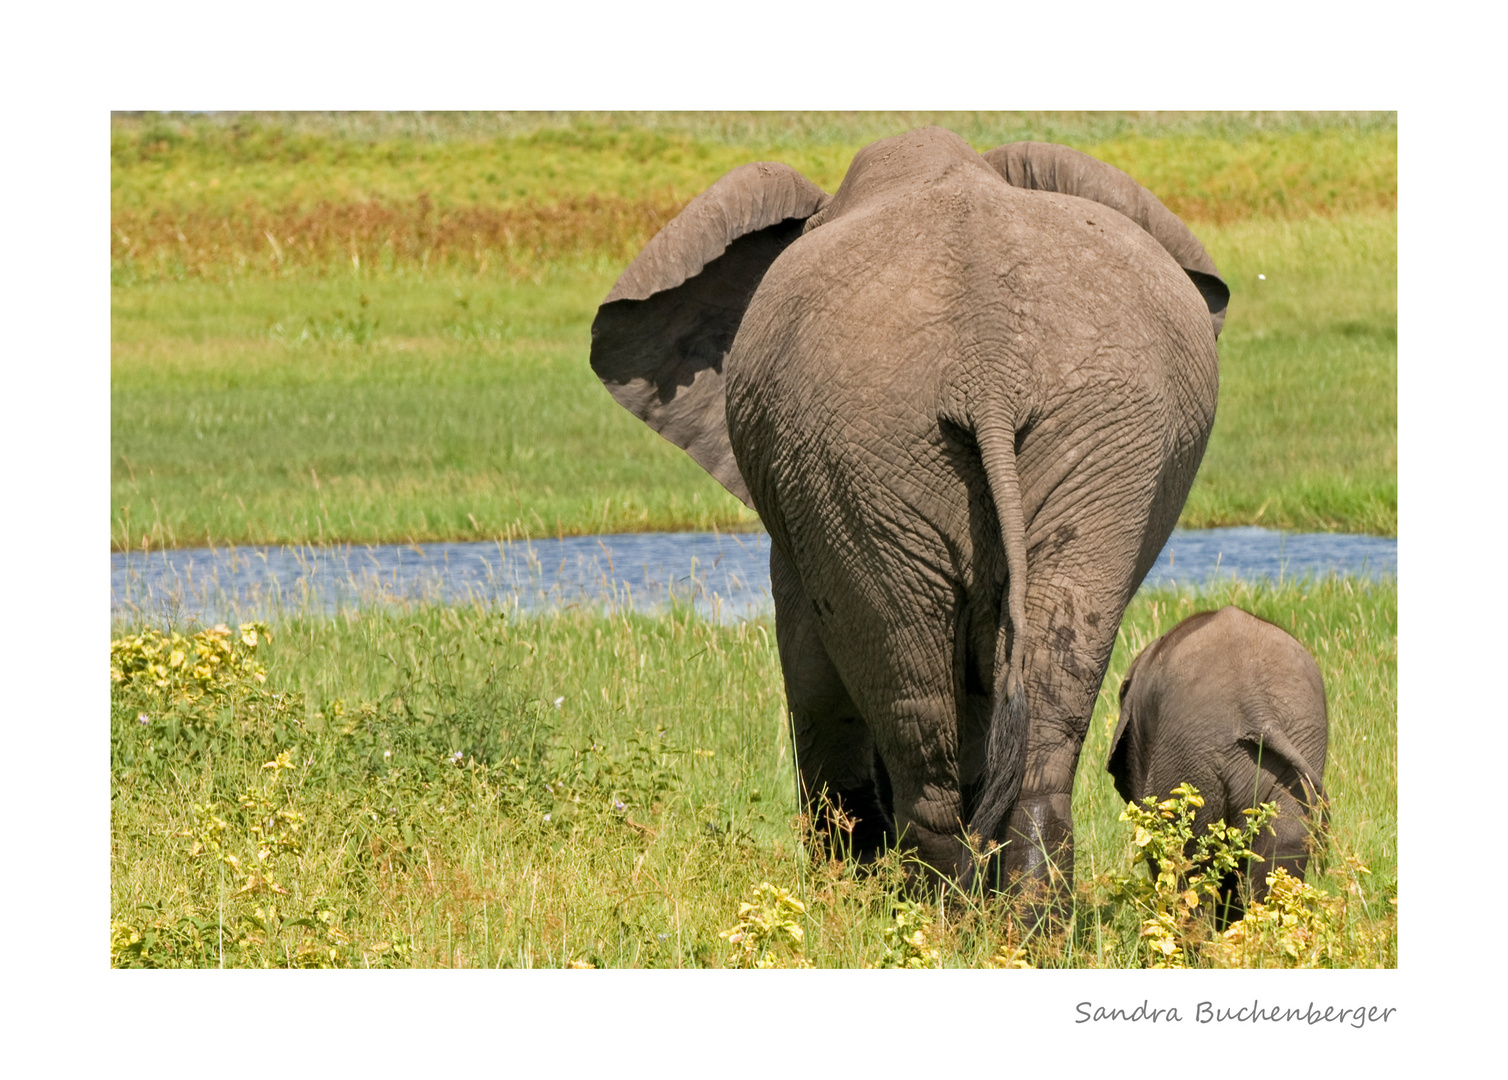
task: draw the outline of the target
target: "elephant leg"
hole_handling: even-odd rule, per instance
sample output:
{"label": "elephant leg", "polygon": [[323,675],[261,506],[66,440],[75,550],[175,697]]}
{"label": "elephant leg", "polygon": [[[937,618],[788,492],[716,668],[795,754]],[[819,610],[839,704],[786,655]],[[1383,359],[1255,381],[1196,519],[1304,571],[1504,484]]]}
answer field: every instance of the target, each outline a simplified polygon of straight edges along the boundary
{"label": "elephant leg", "polygon": [[[872,731],[876,755],[891,783],[890,804],[897,844],[917,860],[907,864],[912,886],[927,891],[943,880],[956,880],[969,863],[959,768],[959,689],[955,663],[956,601],[950,583],[930,571],[924,562],[896,557],[880,560],[886,568],[884,588],[866,592],[857,588],[847,594],[854,606],[829,637],[829,653]],[[888,595],[905,597],[905,604],[888,603]]]}
{"label": "elephant leg", "polygon": [[[822,783],[843,795],[845,812],[864,819],[864,800],[889,812],[885,841],[898,844],[918,858],[925,879],[956,877],[966,863],[957,759],[958,719],[954,666],[955,603],[951,585],[930,572],[928,563],[896,545],[886,547],[859,570],[845,560],[824,561],[811,543],[816,572],[844,599],[845,608],[837,614],[801,587],[786,560],[772,555],[772,584],[776,597],[778,634],[798,738],[799,766],[809,798]],[[884,588],[870,588],[878,565],[884,567]],[[904,606],[884,602],[887,592],[908,598]],[[856,792],[860,777],[873,778]]]}
{"label": "elephant leg", "polygon": [[1263,860],[1250,862],[1246,870],[1252,899],[1265,902],[1269,892],[1268,877],[1280,868],[1299,881],[1304,879],[1309,858],[1316,846],[1318,834],[1302,801],[1306,794],[1297,776],[1290,768],[1283,777],[1275,775],[1264,767],[1259,771],[1255,786],[1248,785],[1235,805],[1254,805],[1269,801],[1277,804],[1279,813],[1252,842],[1253,851]]}
{"label": "elephant leg", "polygon": [[1109,523],[1065,525],[1029,536],[1026,620],[1029,636],[1023,642],[1023,673],[1030,713],[1022,787],[1004,828],[1003,877],[1032,899],[1035,892],[1060,901],[1071,892],[1073,862],[1071,800],[1077,762],[1126,605],[1140,579],[1137,554],[1145,539],[1144,519]]}
{"label": "elephant leg", "polygon": [[895,840],[889,810],[889,778],[876,752],[874,738],[850,696],[819,637],[811,600],[806,596],[793,569],[778,547],[771,547],[771,580],[776,612],[777,640],[786,689],[803,807],[826,842],[831,855],[870,862]]}
{"label": "elephant leg", "polygon": [[907,869],[913,885],[929,890],[941,881],[958,881],[973,860],[964,842],[965,825],[955,750],[958,720],[956,706],[950,693],[939,691],[910,696],[894,695],[878,711],[876,743],[881,759],[891,763],[893,812],[898,842],[920,861],[922,872],[917,875],[915,866]]}

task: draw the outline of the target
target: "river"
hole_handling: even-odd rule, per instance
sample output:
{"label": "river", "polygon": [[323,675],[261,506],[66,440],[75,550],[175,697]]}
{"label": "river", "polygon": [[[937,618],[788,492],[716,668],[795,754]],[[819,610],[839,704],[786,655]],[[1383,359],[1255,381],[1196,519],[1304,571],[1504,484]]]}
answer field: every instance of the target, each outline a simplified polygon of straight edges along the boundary
{"label": "river", "polygon": [[[111,553],[111,621],[163,621],[186,626],[198,622],[265,620],[309,610],[331,612],[376,604],[439,603],[509,604],[524,610],[614,605],[652,614],[672,603],[689,603],[707,618],[742,619],[772,610],[769,592],[769,537],[762,533],[646,533],[507,542],[469,542],[414,545],[238,547]],[[1397,576],[1397,539],[1345,534],[1300,534],[1245,527],[1174,532],[1142,587],[1203,583],[1213,575],[1272,580],[1333,573],[1370,577]]]}

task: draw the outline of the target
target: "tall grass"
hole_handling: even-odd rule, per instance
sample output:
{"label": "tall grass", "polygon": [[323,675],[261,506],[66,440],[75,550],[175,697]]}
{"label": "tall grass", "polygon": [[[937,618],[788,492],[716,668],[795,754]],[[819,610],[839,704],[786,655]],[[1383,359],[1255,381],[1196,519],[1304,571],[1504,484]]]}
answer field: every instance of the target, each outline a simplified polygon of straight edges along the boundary
{"label": "tall grass", "polygon": [[1004,905],[971,901],[922,905],[927,947],[907,953],[894,931],[906,925],[895,857],[867,876],[845,863],[815,857],[798,820],[778,660],[767,620],[717,627],[684,612],[660,619],[565,612],[533,619],[479,608],[421,609],[289,621],[260,636],[254,659],[265,670],[193,701],[135,681],[112,688],[111,906],[117,962],[186,966],[517,966],[713,967],[739,964],[741,951],[725,937],[762,880],[787,889],[804,904],[802,958],[816,966],[855,967],[915,960],[944,965],[1137,966],[1145,961],[1134,913],[1106,901],[1095,880],[1129,873],[1130,845],[1103,762],[1119,679],[1134,652],[1190,611],[1234,601],[1289,628],[1316,655],[1330,692],[1333,857],[1309,881],[1358,905],[1333,961],[1347,967],[1396,964],[1396,586],[1332,580],[1147,593],[1132,602],[1083,751],[1075,794],[1079,891],[1073,935],[1035,938],[1010,920]]}

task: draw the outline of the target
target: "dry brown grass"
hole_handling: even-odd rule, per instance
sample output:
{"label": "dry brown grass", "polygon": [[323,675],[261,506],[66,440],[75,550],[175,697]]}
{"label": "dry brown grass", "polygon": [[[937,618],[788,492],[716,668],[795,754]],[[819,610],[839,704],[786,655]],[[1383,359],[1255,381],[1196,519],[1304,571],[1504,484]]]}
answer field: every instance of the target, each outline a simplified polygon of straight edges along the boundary
{"label": "dry brown grass", "polygon": [[117,117],[112,121],[112,264],[117,281],[358,268],[532,272],[548,264],[597,259],[621,267],[697,193],[730,168],[750,160],[783,160],[828,190],[836,190],[855,150],[871,140],[928,122],[946,124],[980,148],[1025,138],[1065,142],[1126,170],[1192,225],[1222,225],[1255,218],[1282,221],[1397,210],[1396,128],[1384,118],[1078,114],[658,114],[632,115],[312,114],[205,118]]}
{"label": "dry brown grass", "polygon": [[406,204],[374,200],[272,209],[249,203],[233,214],[198,208],[117,212],[112,221],[111,256],[113,265],[133,267],[138,274],[212,276],[227,268],[273,274],[297,268],[327,268],[342,265],[486,272],[490,268],[525,272],[546,263],[599,256],[626,262],[681,209],[685,202],[668,192],[636,201],[608,196],[575,197],[554,203],[436,208],[424,194]]}

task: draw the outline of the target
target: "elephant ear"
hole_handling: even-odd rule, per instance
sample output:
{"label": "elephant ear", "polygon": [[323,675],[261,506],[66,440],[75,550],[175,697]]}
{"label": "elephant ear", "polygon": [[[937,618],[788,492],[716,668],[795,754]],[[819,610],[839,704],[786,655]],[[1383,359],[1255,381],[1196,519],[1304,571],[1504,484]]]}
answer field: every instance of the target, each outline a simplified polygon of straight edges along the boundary
{"label": "elephant ear", "polygon": [[1134,801],[1137,781],[1131,774],[1130,743],[1129,730],[1131,722],[1131,714],[1125,701],[1138,665],[1150,649],[1135,657],[1122,680],[1118,697],[1120,715],[1111,739],[1105,767],[1114,779],[1114,786],[1123,799]]}
{"label": "elephant ear", "polygon": [[1098,202],[1130,218],[1160,243],[1188,274],[1207,304],[1215,337],[1221,333],[1230,293],[1204,247],[1178,217],[1166,208],[1155,196],[1122,171],[1084,153],[1055,143],[1021,142],[1001,145],[981,155],[1011,186],[1069,194]]}
{"label": "elephant ear", "polygon": [[622,274],[600,307],[592,327],[591,366],[617,401],[687,453],[745,504],[750,504],[749,492],[735,462],[727,429],[723,364],[751,297],[774,259],[800,235],[805,220],[829,198],[827,193],[784,164],[759,162],[733,169],[696,198],[659,232]]}

